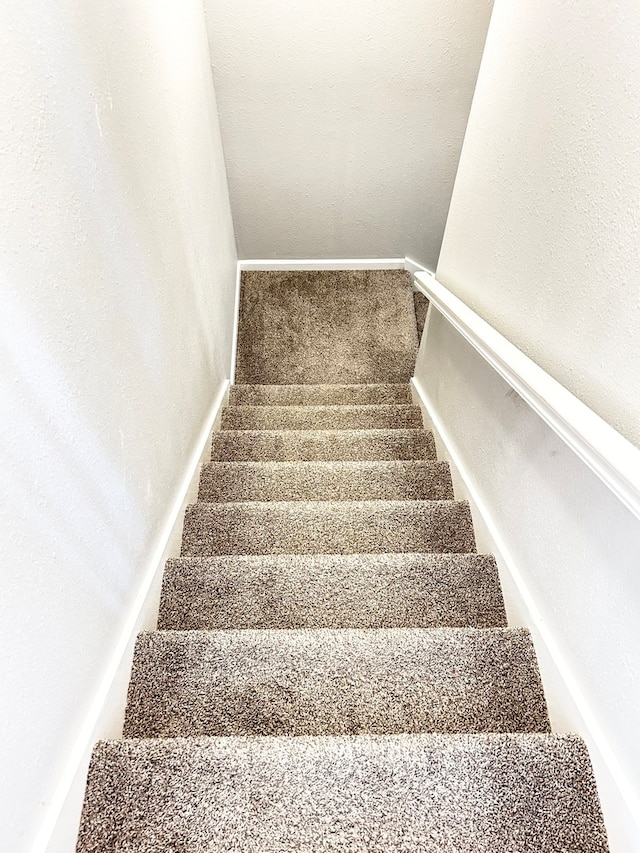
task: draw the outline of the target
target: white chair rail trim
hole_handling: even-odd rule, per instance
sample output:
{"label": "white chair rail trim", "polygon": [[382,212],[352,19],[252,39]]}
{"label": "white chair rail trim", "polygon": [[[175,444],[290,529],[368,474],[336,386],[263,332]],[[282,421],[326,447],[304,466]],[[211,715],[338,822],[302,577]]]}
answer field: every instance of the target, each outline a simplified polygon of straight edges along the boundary
{"label": "white chair rail trim", "polygon": [[589,467],[636,517],[640,518],[640,450],[636,447],[480,317],[433,276],[418,272],[415,276],[417,287],[473,347]]}

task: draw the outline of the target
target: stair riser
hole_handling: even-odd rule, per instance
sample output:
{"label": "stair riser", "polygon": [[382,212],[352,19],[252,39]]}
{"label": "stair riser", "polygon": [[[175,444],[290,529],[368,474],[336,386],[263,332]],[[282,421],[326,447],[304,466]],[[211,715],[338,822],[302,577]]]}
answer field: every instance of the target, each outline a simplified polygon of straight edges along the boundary
{"label": "stair riser", "polygon": [[194,737],[206,735],[332,735],[355,734],[519,732],[550,731],[533,645],[524,629],[448,630],[395,629],[375,631],[322,630],[306,631],[155,632],[139,635],[135,654],[124,731],[126,737]]}
{"label": "stair riser", "polygon": [[278,501],[317,500],[321,501],[368,500],[453,500],[453,488],[448,464],[440,462],[392,463],[286,463],[262,464],[237,463],[213,463],[202,468],[198,500],[213,502],[248,501]]}
{"label": "stair riser", "polygon": [[408,384],[397,385],[353,385],[345,386],[301,385],[232,385],[229,394],[229,405],[268,406],[282,405],[287,406],[310,405],[374,405],[387,404],[396,405],[411,404],[411,393]]}
{"label": "stair riser", "polygon": [[409,460],[435,460],[436,456],[434,439],[431,433],[420,430],[366,430],[354,431],[344,430],[306,431],[302,430],[280,431],[225,431],[213,435],[211,459],[217,461],[382,461]]}
{"label": "stair riser", "polygon": [[299,555],[176,559],[168,562],[164,573],[158,627],[162,629],[291,628],[335,627],[356,628],[423,627],[506,627],[506,618],[495,559],[486,555],[463,555],[369,554],[365,555]]}
{"label": "stair riser", "polygon": [[276,406],[272,407],[260,406],[253,407],[247,406],[225,407],[222,412],[221,425],[223,430],[330,430],[343,429],[347,430],[366,429],[420,429],[423,425],[419,406],[344,406],[300,406],[296,407]]}
{"label": "stair riser", "polygon": [[445,552],[460,553],[476,551],[469,506],[463,502],[388,502],[301,503],[227,504],[195,504],[186,509],[181,556],[212,556],[226,554],[362,553],[401,552]]}

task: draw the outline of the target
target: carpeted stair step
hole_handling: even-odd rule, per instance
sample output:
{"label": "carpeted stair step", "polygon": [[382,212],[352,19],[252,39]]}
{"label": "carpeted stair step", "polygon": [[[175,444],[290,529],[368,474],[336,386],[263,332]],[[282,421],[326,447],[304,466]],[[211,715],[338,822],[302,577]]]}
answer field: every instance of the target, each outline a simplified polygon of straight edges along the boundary
{"label": "carpeted stair step", "polygon": [[399,429],[355,430],[233,430],[214,432],[211,457],[213,461],[339,461],[410,460],[414,459],[433,460],[437,457],[432,433],[421,429],[409,430]]}
{"label": "carpeted stair step", "polygon": [[527,629],[442,629],[398,628],[373,630],[367,629],[248,630],[144,632],[137,638],[124,727],[124,737],[195,737],[203,735],[326,735],[357,734],[517,732],[549,731],[549,723],[533,645]]}
{"label": "carpeted stair step", "polygon": [[362,553],[401,552],[475,552],[475,541],[468,503],[455,501],[383,501],[299,502],[243,502],[223,504],[199,503],[186,507],[181,556],[211,556],[229,554]]}
{"label": "carpeted stair step", "polygon": [[309,405],[295,406],[243,406],[225,406],[222,411],[221,424],[223,430],[282,430],[395,429],[421,429],[423,425],[420,407],[412,405],[339,405],[313,406]]}
{"label": "carpeted stair step", "polygon": [[321,555],[268,555],[170,559],[165,566],[158,624],[159,629],[294,628],[330,627],[359,628],[408,627],[504,627],[507,623],[496,563],[492,555],[462,554],[388,554]]}
{"label": "carpeted stair step", "polygon": [[267,463],[245,462],[211,463],[202,467],[199,488],[198,500],[213,502],[246,501],[272,501],[319,500],[323,501],[366,500],[445,500],[454,498],[449,463],[428,461],[364,462],[303,462],[273,462]]}
{"label": "carpeted stair step", "polygon": [[435,735],[345,737],[154,739],[99,742],[93,751],[76,853],[184,851],[377,851],[413,853],[516,853],[576,851],[583,853],[604,853],[608,847],[587,750],[581,738],[569,735],[527,734]]}
{"label": "carpeted stair step", "polygon": [[322,385],[231,385],[229,393],[229,405],[269,406],[330,405],[412,404],[410,386],[406,383],[395,384]]}
{"label": "carpeted stair step", "polygon": [[407,383],[413,374],[418,343],[410,274],[405,270],[271,271],[243,271],[241,278],[236,375],[237,383],[275,384],[298,383]]}

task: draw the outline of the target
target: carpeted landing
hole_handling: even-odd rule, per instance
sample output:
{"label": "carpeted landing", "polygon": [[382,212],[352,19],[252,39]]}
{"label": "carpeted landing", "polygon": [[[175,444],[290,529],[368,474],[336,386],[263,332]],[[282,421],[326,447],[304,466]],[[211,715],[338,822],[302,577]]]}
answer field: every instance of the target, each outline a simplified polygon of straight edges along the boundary
{"label": "carpeted landing", "polygon": [[[433,440],[411,400],[407,380],[415,354],[416,330],[411,293],[402,274],[255,274],[244,278],[239,359],[246,384],[234,386],[213,441],[211,461],[202,467],[198,501],[186,511],[181,557],[167,561],[157,630],[139,634],[135,651],[122,740],[100,742],[93,752],[77,847],[78,853],[188,853],[220,851],[420,851],[468,853],[607,851],[607,841],[587,750],[579,737],[552,734],[531,636],[525,628],[508,626],[494,557],[478,554],[468,504],[455,499],[448,465],[436,460]],[[366,317],[360,315],[365,284],[370,297]]]}
{"label": "carpeted landing", "polygon": [[242,273],[240,301],[236,377],[237,384],[338,384],[395,383],[408,382],[413,373],[418,343],[413,293],[409,274],[403,270],[353,271],[272,272],[252,271]]}

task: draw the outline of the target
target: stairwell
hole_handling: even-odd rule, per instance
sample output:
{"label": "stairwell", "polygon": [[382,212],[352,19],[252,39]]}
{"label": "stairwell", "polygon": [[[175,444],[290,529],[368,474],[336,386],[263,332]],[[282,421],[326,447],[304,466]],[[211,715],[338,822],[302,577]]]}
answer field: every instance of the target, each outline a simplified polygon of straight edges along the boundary
{"label": "stairwell", "polygon": [[533,645],[527,629],[508,626],[494,557],[477,553],[469,505],[455,498],[448,464],[436,460],[434,441],[411,398],[409,383],[418,343],[411,285],[406,272],[348,272],[322,273],[246,273],[242,280],[237,379],[212,442],[211,461],[202,468],[198,499],[186,512],[181,555],[166,564],[157,630],[140,634],[136,646],[122,740],[97,743],[91,762],[77,850],[88,851],[502,851],[605,851],[607,841],[586,746],[578,736],[552,734]]}

